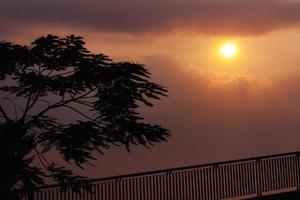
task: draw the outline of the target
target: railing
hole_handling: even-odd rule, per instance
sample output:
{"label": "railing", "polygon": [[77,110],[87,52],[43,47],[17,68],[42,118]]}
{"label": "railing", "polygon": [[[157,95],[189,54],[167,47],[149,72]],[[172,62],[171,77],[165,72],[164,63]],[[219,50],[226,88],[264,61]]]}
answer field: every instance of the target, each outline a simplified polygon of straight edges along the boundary
{"label": "railing", "polygon": [[[244,159],[193,166],[160,170],[156,171],[126,175],[105,178],[89,181],[78,186],[79,193],[70,187],[63,187],[60,185],[55,185],[36,188],[19,198],[25,200],[33,199],[36,200],[71,200],[75,199],[90,200],[211,200],[237,198],[242,199],[249,197],[261,196],[270,192],[274,192],[282,190],[294,190],[299,189],[300,183],[300,157],[299,159],[300,152],[289,153]],[[89,189],[83,188],[87,184],[89,185]]]}

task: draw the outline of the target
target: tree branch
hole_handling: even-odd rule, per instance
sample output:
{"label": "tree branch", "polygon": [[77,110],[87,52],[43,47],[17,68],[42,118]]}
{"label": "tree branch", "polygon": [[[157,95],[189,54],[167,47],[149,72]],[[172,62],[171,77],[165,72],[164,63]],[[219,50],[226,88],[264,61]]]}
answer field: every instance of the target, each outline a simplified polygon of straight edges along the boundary
{"label": "tree branch", "polygon": [[94,108],[93,104],[91,102],[79,100],[75,100],[74,102],[79,104],[84,105],[90,108]]}
{"label": "tree branch", "polygon": [[30,104],[32,95],[33,94],[29,94],[29,96],[27,100],[27,103],[26,103],[24,112],[21,118],[20,117],[20,121],[24,121],[25,118],[29,109]]}
{"label": "tree branch", "polygon": [[15,120],[16,122],[18,118],[18,114],[15,102],[10,98],[3,98],[9,101],[13,106],[15,115]]}
{"label": "tree branch", "polygon": [[62,106],[70,109],[76,112],[86,118],[92,121],[96,120],[84,114],[76,109],[72,107],[67,105],[64,105]]}
{"label": "tree branch", "polygon": [[67,100],[66,99],[65,101],[63,96],[62,100],[49,106],[36,115],[36,119],[37,118],[41,116],[50,110],[53,109],[63,106],[69,103],[74,102],[77,100],[78,100],[87,96],[92,92],[98,88],[96,86],[95,88],[90,90],[82,95],[81,95],[77,97],[74,96]]}
{"label": "tree branch", "polygon": [[25,111],[24,112],[21,118],[21,122],[22,120],[25,121],[26,116],[28,112],[35,104],[38,100],[39,96],[40,96],[41,92],[39,92],[35,95],[37,96],[32,100],[31,105],[30,103],[32,96],[32,94],[30,94],[30,96],[26,105]]}
{"label": "tree branch", "polygon": [[[44,168],[48,170],[49,166],[46,166],[50,164],[48,160],[43,156],[41,154],[35,147],[34,150],[40,162],[43,166]],[[47,165],[43,162],[45,161],[47,164]]]}
{"label": "tree branch", "polygon": [[7,122],[11,121],[5,112],[1,105],[0,106],[0,111],[5,119],[6,119]]}
{"label": "tree branch", "polygon": [[50,78],[57,76],[62,76],[74,73],[76,71],[72,70],[74,71],[63,72],[65,73],[56,74],[51,76],[46,76]]}
{"label": "tree branch", "polygon": [[50,76],[54,70],[52,70],[54,69],[50,70],[48,74],[46,76],[47,78],[50,77]]}

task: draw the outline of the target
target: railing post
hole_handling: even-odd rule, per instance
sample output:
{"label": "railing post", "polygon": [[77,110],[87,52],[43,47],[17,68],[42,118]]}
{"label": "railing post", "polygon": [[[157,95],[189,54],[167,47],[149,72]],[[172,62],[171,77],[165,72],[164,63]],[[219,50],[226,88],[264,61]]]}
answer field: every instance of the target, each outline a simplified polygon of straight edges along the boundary
{"label": "railing post", "polygon": [[260,197],[262,196],[262,188],[261,173],[261,159],[257,159],[256,162],[256,175],[257,189],[256,187],[257,191],[257,196]]}
{"label": "railing post", "polygon": [[217,164],[213,166],[213,175],[215,176],[211,177],[215,180],[213,181],[214,185],[213,184],[214,189],[213,190],[214,194],[213,198],[216,199],[220,199],[219,195],[220,197],[219,182],[220,182],[218,170],[219,166],[218,164]]}
{"label": "railing post", "polygon": [[297,152],[295,156],[296,160],[295,174],[296,180],[296,187],[298,191],[300,188],[300,183],[299,185],[300,179],[300,167],[299,158],[300,154],[298,153]]}

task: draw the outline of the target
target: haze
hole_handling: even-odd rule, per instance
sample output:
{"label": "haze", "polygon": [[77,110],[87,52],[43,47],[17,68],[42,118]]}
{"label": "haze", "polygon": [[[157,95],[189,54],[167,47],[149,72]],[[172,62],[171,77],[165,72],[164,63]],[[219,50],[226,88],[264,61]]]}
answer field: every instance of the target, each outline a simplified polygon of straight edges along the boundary
{"label": "haze", "polygon": [[[157,102],[155,108],[142,108],[145,118],[153,122],[161,124],[172,130],[172,138],[167,142],[146,150],[141,147],[133,148],[131,153],[127,153],[125,149],[112,149],[104,155],[100,155],[95,167],[90,167],[83,173],[93,177],[114,175],[232,159],[299,150],[300,146],[300,35],[300,1],[274,0],[171,0],[133,0],[129,2],[120,0],[110,1],[77,1],[66,0],[62,2],[55,0],[46,2],[34,0],[22,1],[0,0],[0,39],[27,44],[35,38],[49,33],[60,35],[76,34],[84,37],[88,48],[95,52],[101,52],[117,60],[128,60],[145,64],[151,70],[153,79],[169,88],[169,97]],[[219,45],[227,41],[234,41],[240,49],[236,58],[224,61],[219,54]]]}

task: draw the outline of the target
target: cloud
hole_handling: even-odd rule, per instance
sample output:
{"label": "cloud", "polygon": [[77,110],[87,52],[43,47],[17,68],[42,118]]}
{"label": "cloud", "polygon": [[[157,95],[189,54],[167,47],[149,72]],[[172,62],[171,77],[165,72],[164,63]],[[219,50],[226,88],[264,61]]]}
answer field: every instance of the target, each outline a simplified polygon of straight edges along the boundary
{"label": "cloud", "polygon": [[106,0],[98,1],[89,0],[87,1],[72,0],[60,1],[42,1],[32,0],[24,1],[18,0],[14,1],[2,0],[0,3],[0,19],[4,31],[8,34],[14,34],[15,31],[19,31],[18,27],[48,26],[49,31],[54,27],[66,27],[82,29],[88,29],[103,32],[114,32],[134,34],[157,33],[189,32],[195,34],[237,35],[256,35],[279,29],[295,27],[299,27],[300,17],[300,3],[296,1],[270,0],[201,0],[197,1],[193,0],[177,0],[173,1],[169,0],[160,1],[156,0],[139,0],[123,1],[119,0],[111,1]]}
{"label": "cloud", "polygon": [[103,156],[99,156],[96,166],[100,166],[101,170],[90,169],[89,176],[101,176],[127,173],[174,167],[248,157],[280,153],[299,150],[300,130],[300,92],[299,88],[300,74],[288,75],[274,78],[262,79],[249,75],[227,74],[211,74],[199,71],[192,67],[187,68],[185,64],[164,56],[151,56],[145,58],[143,62],[147,64],[156,82],[161,82],[169,88],[169,97],[155,103],[154,108],[143,108],[142,111],[147,120],[160,124],[172,130],[172,137],[168,142],[156,145],[149,151],[139,147],[133,149],[128,155],[125,150],[113,149]]}
{"label": "cloud", "polygon": [[[198,71],[187,63],[183,63],[161,56],[150,56],[140,61],[149,67],[156,82],[161,82],[169,88],[169,98],[157,102],[155,108],[143,109],[144,116],[149,120],[169,128],[173,131],[172,138],[169,142],[156,146],[150,150],[139,149],[128,154],[116,149],[107,152],[97,163],[101,170],[93,168],[88,173],[94,177],[193,164],[267,154],[298,150],[300,137],[300,92],[299,88],[300,74],[289,75],[263,80],[249,75],[229,74],[212,74]],[[49,32],[60,30],[60,27],[72,29],[72,33],[77,30],[120,33],[134,34],[168,33],[184,31],[199,34],[214,34],[218,35],[229,34],[245,36],[263,34],[273,30],[298,27],[300,20],[300,3],[291,1],[259,0],[186,0],[182,1],[168,0],[160,1],[156,0],[104,1],[90,1],[69,0],[61,1],[55,0],[44,2],[36,0],[21,1],[1,0],[0,5],[0,11],[1,37],[15,37],[40,31]]]}

